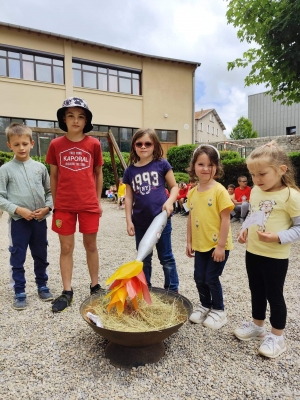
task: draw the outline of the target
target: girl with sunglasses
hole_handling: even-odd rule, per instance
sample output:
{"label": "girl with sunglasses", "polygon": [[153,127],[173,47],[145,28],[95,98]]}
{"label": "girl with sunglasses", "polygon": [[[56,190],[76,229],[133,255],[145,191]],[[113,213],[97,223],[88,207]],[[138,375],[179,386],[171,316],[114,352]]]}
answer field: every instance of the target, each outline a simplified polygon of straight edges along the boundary
{"label": "girl with sunglasses", "polygon": [[[173,204],[176,200],[178,193],[178,187],[171,166],[163,157],[163,150],[154,129],[138,129],[132,139],[128,168],[124,171],[123,181],[126,185],[125,209],[127,226],[127,233],[131,236],[135,236],[137,249],[142,238],[155,217],[163,210],[166,210],[169,218],[166,226],[162,233],[160,238],[156,245],[158,257],[163,268],[165,278],[164,289],[178,292],[178,287],[179,283],[175,259],[172,251],[171,240],[171,232],[172,230],[170,216],[173,211]],[[146,278],[148,286],[151,287],[152,259],[153,252],[143,260],[143,268]],[[170,193],[168,198],[165,189],[166,182]]]}

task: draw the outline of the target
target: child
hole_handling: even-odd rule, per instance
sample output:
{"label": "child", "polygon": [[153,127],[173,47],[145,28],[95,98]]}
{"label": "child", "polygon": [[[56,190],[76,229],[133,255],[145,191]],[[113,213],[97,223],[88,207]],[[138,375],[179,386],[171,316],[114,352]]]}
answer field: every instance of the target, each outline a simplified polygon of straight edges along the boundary
{"label": "child", "polygon": [[230,226],[230,212],[234,206],[226,189],[214,179],[221,177],[223,173],[218,150],[210,145],[201,145],[194,152],[188,169],[189,175],[193,178],[197,176],[199,181],[198,186],[189,191],[187,204],[190,211],[187,224],[187,242],[186,253],[188,257],[195,257],[194,266],[194,276],[201,303],[190,316],[190,322],[201,323],[205,326],[217,330],[227,323],[227,317],[224,309],[222,287],[219,278],[222,273],[230,251],[233,247]]}
{"label": "child", "polygon": [[232,217],[232,222],[234,222],[238,221],[242,223],[244,222],[245,217],[246,217],[249,210],[249,200],[251,191],[251,187],[247,186],[248,180],[247,182],[247,177],[243,176],[239,176],[241,177],[238,177],[238,183],[239,185],[236,189],[235,187],[234,196],[232,200],[235,205],[234,210],[232,213],[233,219]]}
{"label": "child", "polygon": [[[246,266],[251,294],[253,322],[245,322],[234,331],[235,336],[242,340],[248,341],[254,339],[263,340],[258,352],[262,355],[273,359],[283,353],[286,349],[283,333],[286,323],[286,306],[283,294],[284,282],[288,267],[290,248],[290,243],[300,238],[300,193],[295,183],[293,170],[289,156],[273,141],[256,149],[251,153],[246,162],[254,184],[255,185],[251,192],[250,202],[252,214],[258,211],[264,211],[264,220],[262,226],[252,225],[240,235],[238,241],[244,244],[248,238],[246,249]],[[270,306],[270,313],[271,333],[266,334],[264,322],[266,316],[267,300]]]}
{"label": "child", "polygon": [[0,168],[0,207],[9,213],[8,227],[10,242],[9,246],[10,256],[11,282],[15,293],[13,307],[17,310],[24,310],[27,306],[25,289],[26,283],[24,266],[28,245],[34,262],[35,279],[40,299],[44,301],[51,301],[53,297],[47,286],[48,277],[47,272],[47,244],[47,225],[46,220],[53,206],[48,172],[44,165],[31,159],[30,151],[33,147],[32,132],[30,128],[13,122],[6,130],[7,144],[14,154],[14,158]]}
{"label": "child", "polygon": [[[126,185],[125,207],[127,227],[127,231],[130,236],[135,236],[137,249],[140,242],[143,236],[153,220],[161,211],[166,209],[169,218],[173,209],[173,205],[178,194],[178,187],[170,164],[163,157],[163,151],[158,138],[154,130],[150,129],[140,129],[133,135],[129,160],[130,165],[125,171],[123,180]],[[172,252],[171,239],[171,220],[168,218],[167,224],[156,246],[158,257],[163,268],[165,278],[164,289],[178,292],[178,287],[179,283],[175,260]],[[146,278],[148,286],[151,287],[152,260],[152,253],[143,260],[144,264],[143,268]],[[168,199],[165,189],[165,181],[170,189],[170,194]]]}
{"label": "child", "polygon": [[235,187],[233,184],[229,184],[227,187],[227,190],[229,194],[231,200],[233,200],[234,197]]}
{"label": "child", "polygon": [[126,207],[124,205],[125,201],[126,189],[126,185],[127,184],[123,183],[123,178],[119,178],[118,193],[118,209]]}
{"label": "child", "polygon": [[57,112],[59,126],[66,134],[51,141],[45,161],[50,164],[50,175],[51,189],[55,208],[53,213],[52,230],[59,234],[60,246],[60,264],[63,287],[63,293],[53,301],[52,312],[61,312],[72,303],[73,291],[71,284],[73,264],[74,236],[77,218],[79,222],[79,230],[83,235],[83,243],[85,248],[87,263],[91,280],[90,291],[91,295],[98,292],[102,289],[98,283],[99,261],[96,239],[99,226],[99,219],[102,214],[102,210],[100,202],[103,182],[102,168],[103,162],[100,142],[95,138],[83,135],[92,130],[92,114],[84,100],[72,96],[64,101],[62,107]]}
{"label": "child", "polygon": [[178,186],[179,186],[179,192],[177,197],[178,207],[178,212],[183,213],[185,213],[185,211],[183,207],[183,204],[186,199],[189,188],[187,184],[183,182],[180,182]]}

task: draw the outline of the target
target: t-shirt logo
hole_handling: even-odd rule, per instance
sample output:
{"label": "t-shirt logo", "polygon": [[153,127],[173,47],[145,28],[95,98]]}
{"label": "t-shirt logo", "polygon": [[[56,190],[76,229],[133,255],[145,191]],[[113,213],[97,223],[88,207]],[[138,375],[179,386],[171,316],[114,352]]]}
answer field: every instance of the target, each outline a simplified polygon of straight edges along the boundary
{"label": "t-shirt logo", "polygon": [[60,165],[65,168],[69,169],[73,171],[79,171],[90,167],[91,163],[91,154],[79,148],[74,147],[74,148],[69,149],[64,151],[60,153]]}

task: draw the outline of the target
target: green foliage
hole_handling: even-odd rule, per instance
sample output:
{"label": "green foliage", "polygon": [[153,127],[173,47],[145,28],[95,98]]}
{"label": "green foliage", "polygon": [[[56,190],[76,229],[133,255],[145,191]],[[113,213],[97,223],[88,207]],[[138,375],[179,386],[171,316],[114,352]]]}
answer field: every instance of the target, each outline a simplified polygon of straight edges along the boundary
{"label": "green foliage", "polygon": [[177,183],[181,182],[188,183],[190,178],[188,174],[187,173],[179,172],[174,172],[174,175]]}
{"label": "green foliage", "polygon": [[9,161],[14,157],[14,153],[12,152],[8,152],[0,151],[0,166]]}
{"label": "green foliage", "polygon": [[31,156],[32,159],[39,162],[43,163],[46,167],[48,171],[49,175],[50,173],[50,166],[47,162],[46,164],[46,155],[44,155],[40,157],[38,156]]}
{"label": "green foliage", "polygon": [[[104,162],[103,169],[103,190],[108,190],[111,185],[115,183],[115,181],[111,160],[110,153],[108,152],[103,152],[103,158]],[[124,172],[121,164],[117,155],[115,153],[115,160],[117,169],[118,177],[122,177]],[[126,163],[128,163],[129,155],[129,153],[122,153],[122,155]]]}
{"label": "green foliage", "polygon": [[237,125],[236,125],[233,129],[230,135],[230,138],[236,140],[250,138],[254,138],[258,137],[257,131],[253,130],[253,128],[252,124],[250,120],[244,117],[239,118]]}
{"label": "green foliage", "polygon": [[198,146],[199,145],[192,145],[188,145],[174,146],[170,148],[169,149],[167,153],[167,158],[172,167],[174,171],[179,172],[186,172],[186,169],[189,165],[193,152]]}
{"label": "green foliage", "polygon": [[300,11],[300,1],[290,0],[228,0],[228,9],[226,14],[228,23],[238,28],[237,36],[241,42],[245,41],[250,44],[255,42],[258,46],[253,47],[243,53],[243,58],[239,58],[234,61],[228,63],[228,71],[236,67],[246,67],[250,65],[251,69],[249,74],[245,79],[246,86],[263,84],[269,89],[267,93],[271,95],[274,101],[278,100],[287,105],[300,102],[300,21],[299,17]]}
{"label": "green foliage", "polygon": [[233,184],[237,187],[237,180],[239,176],[246,176],[248,180],[248,185],[252,187],[252,180],[248,170],[244,159],[240,158],[241,159],[234,159],[226,160],[222,161],[223,171],[224,169],[224,174],[222,178],[218,179],[218,181],[224,185],[227,189],[228,184]]}
{"label": "green foliage", "polygon": [[222,163],[225,160],[235,160],[233,159],[240,160],[241,158],[240,153],[236,151],[232,151],[230,150],[226,151],[222,150],[224,151],[220,151],[220,156]]}

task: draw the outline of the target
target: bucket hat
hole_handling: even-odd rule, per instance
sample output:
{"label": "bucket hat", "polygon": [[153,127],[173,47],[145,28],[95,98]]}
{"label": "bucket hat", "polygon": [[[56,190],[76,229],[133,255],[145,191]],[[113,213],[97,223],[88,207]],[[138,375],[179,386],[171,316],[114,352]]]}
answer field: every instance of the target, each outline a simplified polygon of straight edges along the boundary
{"label": "bucket hat", "polygon": [[93,126],[91,122],[92,120],[92,113],[89,109],[88,105],[87,104],[83,99],[76,97],[70,97],[65,100],[64,101],[61,108],[57,110],[57,117],[60,129],[66,132],[68,131],[67,127],[64,121],[65,111],[67,108],[72,107],[79,107],[84,109],[86,114],[87,122],[83,130],[83,134],[84,133],[90,132],[93,128]]}

